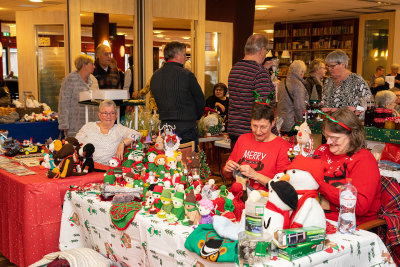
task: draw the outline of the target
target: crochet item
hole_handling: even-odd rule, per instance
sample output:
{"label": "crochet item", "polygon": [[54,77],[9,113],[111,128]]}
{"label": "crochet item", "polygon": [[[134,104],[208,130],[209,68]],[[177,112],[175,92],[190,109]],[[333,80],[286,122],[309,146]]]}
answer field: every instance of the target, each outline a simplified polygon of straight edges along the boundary
{"label": "crochet item", "polygon": [[113,224],[118,230],[122,230],[126,229],[134,218],[136,214],[142,207],[142,205],[138,202],[132,202],[130,203],[119,203],[112,206],[111,206],[110,210],[111,220]]}

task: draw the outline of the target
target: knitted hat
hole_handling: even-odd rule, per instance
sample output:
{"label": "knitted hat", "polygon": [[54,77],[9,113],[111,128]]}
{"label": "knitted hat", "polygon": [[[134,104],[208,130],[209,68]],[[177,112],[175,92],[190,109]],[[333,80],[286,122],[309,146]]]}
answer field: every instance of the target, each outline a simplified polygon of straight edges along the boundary
{"label": "knitted hat", "polygon": [[198,185],[202,185],[201,181],[199,180],[195,180],[193,183],[193,187],[196,188],[197,188]]}
{"label": "knitted hat", "polygon": [[306,171],[310,173],[316,181],[320,181],[324,179],[324,168],[325,166],[323,161],[319,159],[314,159],[309,157],[305,157],[301,155],[298,155],[287,168],[287,170],[294,169],[296,169]]}
{"label": "knitted hat", "polygon": [[285,181],[276,181],[278,182],[272,181],[271,180],[270,185],[272,188],[277,194],[282,201],[292,209],[295,210],[297,209],[298,198],[298,194],[297,193],[292,185]]}
{"label": "knitted hat", "polygon": [[185,204],[190,205],[196,206],[197,203],[196,198],[194,192],[194,190],[190,190],[190,191],[186,196],[186,198],[184,202]]}
{"label": "knitted hat", "polygon": [[153,190],[153,194],[156,194],[161,195],[163,190],[163,187],[160,185],[156,185]]}
{"label": "knitted hat", "polygon": [[161,200],[166,201],[171,201],[171,190],[169,189],[164,189],[162,192],[161,196],[160,197]]}
{"label": "knitted hat", "polygon": [[182,203],[184,202],[184,193],[179,191],[177,191],[172,198],[172,200],[178,201]]}
{"label": "knitted hat", "polygon": [[229,192],[228,191],[225,185],[221,185],[219,195],[223,197],[227,197]]}

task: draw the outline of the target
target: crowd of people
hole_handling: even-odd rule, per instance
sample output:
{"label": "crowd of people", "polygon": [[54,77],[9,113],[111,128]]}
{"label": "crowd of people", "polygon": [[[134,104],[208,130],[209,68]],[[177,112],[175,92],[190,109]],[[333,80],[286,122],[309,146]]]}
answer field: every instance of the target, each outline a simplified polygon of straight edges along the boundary
{"label": "crowd of people", "polygon": [[[206,105],[226,118],[227,132],[231,141],[232,151],[223,171],[227,177],[232,177],[235,170],[238,170],[245,176],[252,187],[260,190],[268,190],[268,183],[277,173],[285,171],[290,163],[287,152],[291,145],[281,136],[295,134],[293,127],[297,122],[303,120],[304,112],[311,101],[319,102],[323,112],[329,113],[324,121],[322,130],[327,142],[316,149],[315,155],[330,165],[324,175],[324,180],[318,181],[322,198],[321,202],[329,219],[337,220],[339,201],[339,187],[345,183],[345,178],[351,177],[359,193],[356,212],[358,224],[376,218],[379,208],[380,180],[379,170],[375,159],[369,151],[365,149],[365,132],[358,116],[364,101],[374,95],[378,106],[392,109],[394,114],[398,116],[400,100],[400,88],[399,65],[393,64],[389,75],[394,76],[394,88],[388,90],[388,85],[385,80],[385,71],[382,66],[378,66],[370,81],[366,82],[361,76],[348,70],[349,58],[343,50],[336,50],[328,54],[325,59],[314,59],[308,68],[302,60],[294,60],[289,67],[287,77],[278,83],[277,90],[271,79],[270,68],[274,65],[274,61],[265,61],[268,42],[264,35],[256,34],[249,37],[245,45],[243,58],[233,65],[228,78],[228,86],[222,83],[215,84],[212,95],[207,100],[194,74],[184,67],[186,60],[186,45],[178,42],[172,42],[166,45],[164,50],[165,64],[155,72],[143,91],[133,92],[133,68],[127,70],[124,80],[116,67],[112,65],[111,51],[108,46],[100,45],[96,50],[96,61],[85,55],[79,55],[75,61],[76,70],[64,79],[60,92],[59,127],[83,143],[91,142],[96,145],[95,161],[106,163],[108,159],[115,155],[121,159],[125,147],[140,137],[140,133],[115,123],[117,114],[115,102],[107,100],[102,102],[97,113],[99,121],[85,124],[83,106],[78,103],[79,92],[85,90],[100,90],[104,88],[125,88],[133,98],[150,92],[162,124],[167,123],[176,127],[175,131],[183,143],[191,141],[198,143],[197,121],[202,117]],[[269,99],[273,101],[255,101],[254,95],[259,99]],[[93,111],[92,118],[97,120]]]}

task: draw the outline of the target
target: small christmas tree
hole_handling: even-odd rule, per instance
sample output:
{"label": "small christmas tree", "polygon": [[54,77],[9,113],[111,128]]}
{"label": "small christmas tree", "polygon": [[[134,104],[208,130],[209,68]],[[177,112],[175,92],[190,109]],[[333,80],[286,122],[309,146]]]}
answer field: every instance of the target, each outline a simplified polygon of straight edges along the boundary
{"label": "small christmas tree", "polygon": [[206,153],[203,151],[201,151],[200,154],[200,176],[201,180],[206,181],[209,176],[211,175],[211,171],[210,168],[206,162]]}

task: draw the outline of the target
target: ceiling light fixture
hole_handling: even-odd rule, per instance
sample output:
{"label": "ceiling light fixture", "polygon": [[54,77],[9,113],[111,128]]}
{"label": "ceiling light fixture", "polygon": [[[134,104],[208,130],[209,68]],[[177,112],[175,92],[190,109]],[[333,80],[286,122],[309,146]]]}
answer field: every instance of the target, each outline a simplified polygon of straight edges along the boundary
{"label": "ceiling light fixture", "polygon": [[107,46],[110,47],[110,44],[108,40],[104,40],[102,43],[102,44]]}
{"label": "ceiling light fixture", "polygon": [[0,57],[2,57],[3,53],[3,46],[0,40]]}
{"label": "ceiling light fixture", "polygon": [[154,34],[158,34],[162,33],[162,31],[154,30],[153,31]]}
{"label": "ceiling light fixture", "polygon": [[272,29],[267,29],[269,30],[264,30],[265,32],[269,34],[273,34],[274,32],[274,30]]}
{"label": "ceiling light fixture", "polygon": [[286,23],[285,38],[285,49],[282,53],[281,58],[290,58],[290,54],[288,50],[287,49],[287,38],[288,34],[287,25],[287,20]]}
{"label": "ceiling light fixture", "polygon": [[255,10],[265,10],[269,8],[271,6],[265,5],[256,5],[255,8]]}
{"label": "ceiling light fixture", "polygon": [[188,40],[192,37],[182,37],[182,39],[187,40]]}
{"label": "ceiling light fixture", "polygon": [[28,0],[31,2],[35,2],[40,3],[44,1],[42,0]]}
{"label": "ceiling light fixture", "polygon": [[161,38],[163,38],[165,36],[161,34],[157,34],[156,37]]}

